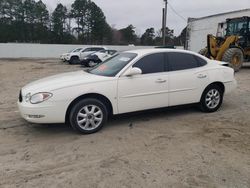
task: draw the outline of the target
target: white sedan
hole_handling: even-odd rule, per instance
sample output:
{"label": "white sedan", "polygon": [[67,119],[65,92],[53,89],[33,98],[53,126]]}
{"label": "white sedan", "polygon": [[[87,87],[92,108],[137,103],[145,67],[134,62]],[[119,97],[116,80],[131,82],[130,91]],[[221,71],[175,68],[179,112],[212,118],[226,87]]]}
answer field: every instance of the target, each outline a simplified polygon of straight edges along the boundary
{"label": "white sedan", "polygon": [[200,106],[201,110],[207,112],[214,112],[218,110],[222,103],[224,94],[229,92],[236,88],[236,82],[233,69],[223,65],[223,63],[208,59],[196,53],[181,50],[161,49],[149,49],[145,50],[138,50],[121,53],[91,70],[60,74],[33,82],[21,89],[18,103],[19,109],[23,118],[30,122],[43,124],[50,123],[62,123],[69,122],[74,129],[87,134],[96,132],[102,128],[110,115],[139,111],[150,109],[196,103]]}

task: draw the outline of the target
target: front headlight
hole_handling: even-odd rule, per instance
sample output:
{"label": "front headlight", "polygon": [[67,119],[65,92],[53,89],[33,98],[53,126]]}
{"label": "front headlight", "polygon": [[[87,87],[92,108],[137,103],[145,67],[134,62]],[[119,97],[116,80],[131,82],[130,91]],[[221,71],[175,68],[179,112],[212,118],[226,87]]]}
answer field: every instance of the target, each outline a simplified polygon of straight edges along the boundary
{"label": "front headlight", "polygon": [[25,95],[24,100],[27,102],[29,102],[31,97],[31,93],[27,93],[29,94]]}
{"label": "front headlight", "polygon": [[38,93],[31,96],[30,99],[30,103],[35,104],[37,104],[45,101],[46,100],[47,100],[53,96],[52,93],[44,92],[40,93]]}

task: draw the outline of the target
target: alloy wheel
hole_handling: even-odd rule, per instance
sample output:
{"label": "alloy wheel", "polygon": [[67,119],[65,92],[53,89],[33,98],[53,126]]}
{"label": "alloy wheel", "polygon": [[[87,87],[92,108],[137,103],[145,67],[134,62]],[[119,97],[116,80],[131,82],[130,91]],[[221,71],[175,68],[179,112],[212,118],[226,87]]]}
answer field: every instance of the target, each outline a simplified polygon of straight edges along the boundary
{"label": "alloy wheel", "polygon": [[220,103],[221,98],[220,93],[217,89],[212,89],[208,91],[206,95],[205,100],[206,106],[210,109],[215,109]]}
{"label": "alloy wheel", "polygon": [[77,117],[77,122],[78,126],[82,128],[83,130],[90,131],[95,129],[99,126],[100,126],[103,120],[103,113],[101,109],[98,106],[94,105],[86,105],[78,112]]}

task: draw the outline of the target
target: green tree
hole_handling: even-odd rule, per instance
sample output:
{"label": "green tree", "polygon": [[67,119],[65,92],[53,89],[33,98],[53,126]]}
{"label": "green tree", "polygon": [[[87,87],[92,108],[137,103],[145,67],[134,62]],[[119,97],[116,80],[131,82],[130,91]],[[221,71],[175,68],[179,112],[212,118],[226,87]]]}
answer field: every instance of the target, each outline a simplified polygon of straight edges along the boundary
{"label": "green tree", "polygon": [[85,0],[75,0],[71,7],[72,7],[71,14],[73,18],[75,18],[77,25],[77,27],[74,27],[74,30],[78,33],[78,37],[79,39],[80,35],[84,36],[85,31],[87,23],[86,17],[87,13],[87,12],[89,1]]}
{"label": "green tree", "polygon": [[0,42],[8,42],[8,41],[12,42],[17,40],[19,36],[23,36],[20,34],[20,30],[22,29],[20,26],[20,22],[22,14],[21,7],[22,3],[21,0],[1,0],[0,3]]}
{"label": "green tree", "polygon": [[35,17],[36,23],[37,23],[43,26],[47,26],[47,25],[49,21],[49,13],[45,4],[40,0],[36,3],[35,4],[35,8],[34,6],[35,10],[34,9],[35,13]]}
{"label": "green tree", "polygon": [[48,31],[49,17],[49,13],[45,4],[40,0],[35,4],[35,40],[39,42],[46,43],[48,42]]}
{"label": "green tree", "polygon": [[112,40],[112,34],[111,27],[107,24],[105,16],[103,12],[100,7],[99,7],[93,2],[89,0],[75,0],[75,1],[72,5],[72,7],[71,14],[76,21],[77,25],[74,29],[77,32],[78,36],[78,40],[83,42],[86,44],[101,44]]}
{"label": "green tree", "polygon": [[136,39],[137,37],[135,33],[135,27],[132,25],[130,25],[125,28],[118,30],[121,32],[122,38],[122,44],[132,44],[136,43]]}
{"label": "green tree", "polygon": [[151,28],[147,29],[143,35],[142,34],[141,40],[141,44],[144,45],[154,45],[155,32],[154,28]]}
{"label": "green tree", "polygon": [[67,8],[60,3],[61,4],[58,4],[56,8],[52,14],[52,27],[54,34],[54,36],[53,41],[57,43],[63,43],[64,32],[66,23],[67,15]]}
{"label": "green tree", "polygon": [[88,12],[89,12],[87,19],[88,27],[88,34],[90,34],[90,42],[96,44],[101,43],[102,45],[105,41],[107,43],[112,41],[112,33],[111,28],[106,21],[106,18],[102,10],[93,2],[89,2],[89,8]]}
{"label": "green tree", "polygon": [[176,44],[174,45],[183,46],[185,47],[186,43],[187,28],[186,26],[182,31],[181,34],[177,37],[176,38],[176,43],[175,41]]}

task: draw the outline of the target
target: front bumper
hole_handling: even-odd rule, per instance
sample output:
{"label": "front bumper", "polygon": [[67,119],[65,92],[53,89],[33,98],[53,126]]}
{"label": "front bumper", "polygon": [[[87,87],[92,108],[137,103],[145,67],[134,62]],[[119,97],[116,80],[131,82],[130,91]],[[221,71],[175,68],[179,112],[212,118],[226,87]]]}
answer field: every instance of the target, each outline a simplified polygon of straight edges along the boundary
{"label": "front bumper", "polygon": [[69,61],[71,57],[70,56],[66,56],[65,59],[65,61]]}
{"label": "front bumper", "polygon": [[44,104],[43,103],[37,104],[36,105],[25,102],[19,102],[18,100],[18,108],[21,115],[26,121],[33,123],[43,124],[58,123],[65,123],[66,106],[65,108],[64,105],[59,103],[59,104],[48,103]]}

